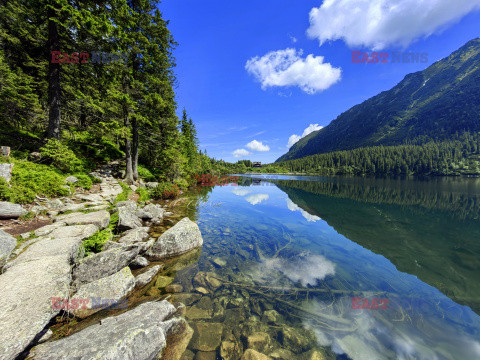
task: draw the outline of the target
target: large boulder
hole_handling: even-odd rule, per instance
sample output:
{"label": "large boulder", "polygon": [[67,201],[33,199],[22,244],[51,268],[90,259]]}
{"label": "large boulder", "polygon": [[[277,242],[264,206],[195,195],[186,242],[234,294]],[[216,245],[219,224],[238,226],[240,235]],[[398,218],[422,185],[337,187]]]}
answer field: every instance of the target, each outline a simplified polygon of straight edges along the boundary
{"label": "large boulder", "polygon": [[142,227],[142,223],[140,218],[135,214],[135,210],[127,206],[123,206],[118,209],[119,220],[117,226],[118,230],[123,231],[129,230],[137,228]]}
{"label": "large boulder", "polygon": [[185,217],[174,226],[161,235],[154,244],[147,252],[146,255],[152,259],[158,260],[183,254],[197,247],[202,246],[203,240],[201,233],[197,224]]}
{"label": "large boulder", "polygon": [[172,318],[176,310],[172,304],[164,300],[160,302],[148,302],[140,305],[134,309],[117,316],[104,319],[98,324],[93,325],[70,336],[59,340],[45,343],[32,348],[31,354],[36,360],[47,359],[51,360],[60,359],[65,359],[67,354],[69,359],[82,359],[149,360],[158,358],[165,347],[167,336],[178,328],[185,326],[185,320],[176,317]]}
{"label": "large boulder", "polygon": [[106,228],[109,224],[110,220],[110,215],[108,211],[103,210],[101,211],[94,212],[83,214],[85,213],[72,213],[65,215],[57,216],[54,221],[60,221],[64,222],[68,225],[72,225],[91,224],[95,225],[99,228],[102,229]]}
{"label": "large boulder", "polygon": [[7,233],[2,230],[0,230],[0,269],[4,266],[10,255],[15,248],[17,244],[17,240],[13,237]]}
{"label": "large boulder", "polygon": [[73,297],[70,302],[75,304],[76,309],[70,309],[70,312],[78,317],[83,318],[87,317],[105,308],[119,308],[126,307],[126,300],[123,304],[121,300],[125,299],[135,286],[135,279],[128,267],[126,267],[114,274],[81,286]]}
{"label": "large boulder", "polygon": [[0,322],[2,331],[0,333],[0,358],[7,360],[14,359],[28,347],[31,343],[60,311],[52,306],[52,297],[65,299],[69,297],[72,278],[71,274],[73,260],[83,239],[99,229],[93,225],[63,227],[52,231],[59,231],[53,235],[63,236],[54,238],[50,237],[39,238],[14,260],[7,263],[6,270],[0,277]]}
{"label": "large boulder", "polygon": [[4,180],[8,182],[11,180],[12,172],[12,171],[14,164],[5,163],[1,163],[0,166],[0,178],[6,179]]}
{"label": "large boulder", "polygon": [[118,248],[113,248],[87,257],[81,260],[73,272],[75,283],[78,289],[82,285],[83,285],[113,274],[119,271],[130,264],[136,257],[139,253],[139,249],[135,248],[127,250],[122,247]]}
{"label": "large boulder", "polygon": [[0,202],[0,219],[15,219],[20,217],[26,214],[28,212],[20,205],[7,202]]}

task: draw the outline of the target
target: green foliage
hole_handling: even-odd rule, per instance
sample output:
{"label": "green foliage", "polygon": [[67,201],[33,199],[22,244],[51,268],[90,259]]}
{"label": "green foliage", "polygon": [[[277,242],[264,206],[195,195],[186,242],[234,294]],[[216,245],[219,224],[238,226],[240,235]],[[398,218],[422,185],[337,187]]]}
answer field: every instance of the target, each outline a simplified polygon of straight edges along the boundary
{"label": "green foliage", "polygon": [[150,198],[150,193],[147,188],[141,187],[136,190],[137,195],[138,194],[139,194],[139,198],[138,201],[141,202],[145,202],[149,200]]}
{"label": "green foliage", "polygon": [[119,182],[119,183],[123,190],[122,193],[118,194],[115,200],[115,203],[128,200],[128,198],[131,192],[131,189],[125,183],[121,182]]}
{"label": "green foliage", "polygon": [[66,173],[69,173],[80,170],[82,167],[82,163],[76,156],[73,151],[59,141],[55,139],[50,139],[40,150],[42,157],[49,160],[53,166]]}
{"label": "green foliage", "polygon": [[83,174],[76,174],[73,176],[77,177],[78,181],[75,183],[75,187],[80,187],[86,190],[90,190],[92,188],[93,184],[95,178],[89,175]]}
{"label": "green foliage", "polygon": [[37,164],[26,161],[15,161],[12,173],[12,179],[9,186],[5,181],[0,181],[0,199],[6,201],[22,204],[33,203],[37,194],[42,196],[55,197],[68,195],[69,191],[63,187],[65,185],[64,181],[65,177],[56,170],[46,165]]}
{"label": "green foliage", "polygon": [[113,234],[111,228],[107,228],[97,232],[88,238],[83,241],[83,246],[85,250],[85,255],[87,256],[93,253],[97,253],[102,251],[103,246],[105,243],[113,238]]}
{"label": "green foliage", "polygon": [[341,151],[314,155],[299,159],[276,163],[291,172],[306,173],[348,175],[459,175],[463,174],[470,175],[480,174],[480,163],[478,156],[480,149],[480,133],[464,133],[454,136],[450,141],[436,142],[431,142],[421,145],[405,145],[385,147],[381,146],[364,148],[347,151]]}
{"label": "green foliage", "polygon": [[189,182],[184,178],[174,179],[174,184],[179,187],[179,189],[185,190],[186,189],[190,186]]}
{"label": "green foliage", "polygon": [[176,198],[179,194],[179,190],[180,191],[178,186],[171,183],[164,182],[160,182],[152,191],[152,197],[156,199],[172,199]]}
{"label": "green foliage", "polygon": [[142,165],[139,165],[138,168],[138,173],[139,177],[143,179],[148,182],[152,182],[156,181],[156,178],[149,169]]}

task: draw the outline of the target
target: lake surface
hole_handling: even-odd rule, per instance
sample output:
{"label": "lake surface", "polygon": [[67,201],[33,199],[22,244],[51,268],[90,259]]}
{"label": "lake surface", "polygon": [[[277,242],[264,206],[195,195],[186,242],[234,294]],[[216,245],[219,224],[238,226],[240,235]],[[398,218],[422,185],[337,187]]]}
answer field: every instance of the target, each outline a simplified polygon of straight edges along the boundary
{"label": "lake surface", "polygon": [[278,359],[378,359],[480,359],[480,179],[452,178],[416,179],[386,179],[254,175],[241,177],[238,186],[203,187],[192,204],[192,217],[198,223],[204,238],[203,250],[179,265],[167,266],[167,271],[184,290],[173,295],[171,299],[186,302],[187,319],[195,331],[187,354],[202,353],[236,359],[249,347]]}

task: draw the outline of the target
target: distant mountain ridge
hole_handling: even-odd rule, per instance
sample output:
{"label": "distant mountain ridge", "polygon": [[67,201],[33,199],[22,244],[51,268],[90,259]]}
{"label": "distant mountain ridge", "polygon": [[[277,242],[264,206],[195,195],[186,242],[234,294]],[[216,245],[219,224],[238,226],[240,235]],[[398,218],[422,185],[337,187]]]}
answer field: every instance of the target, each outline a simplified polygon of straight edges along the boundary
{"label": "distant mountain ridge", "polygon": [[425,70],[409,74],[398,84],[390,90],[383,92],[344,112],[323,129],[316,131],[301,139],[291,147],[289,151],[278,159],[277,162],[295,159],[315,154],[380,145],[393,145],[404,144],[410,140],[427,139],[445,139],[456,133],[466,131],[480,131],[480,37],[469,42],[449,56],[433,64]]}

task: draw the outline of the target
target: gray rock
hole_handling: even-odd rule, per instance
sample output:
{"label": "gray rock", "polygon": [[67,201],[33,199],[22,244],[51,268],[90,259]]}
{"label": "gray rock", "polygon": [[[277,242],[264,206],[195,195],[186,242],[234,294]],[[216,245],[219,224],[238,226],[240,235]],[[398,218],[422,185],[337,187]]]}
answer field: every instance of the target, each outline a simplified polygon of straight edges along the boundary
{"label": "gray rock", "polygon": [[148,214],[149,214],[150,218],[149,220],[150,220],[154,223],[160,223],[163,219],[165,212],[166,212],[160,205],[156,204],[147,204],[142,210]]}
{"label": "gray rock", "polygon": [[185,325],[185,321],[180,318],[174,318],[167,320],[177,311],[173,305],[164,300],[160,302],[148,302],[140,305],[134,309],[117,316],[104,319],[99,323],[86,328],[68,337],[36,346],[30,351],[34,358],[39,360],[46,359],[52,360],[59,359],[65,359],[67,353],[69,359],[80,359],[151,360],[158,358],[166,345],[166,336],[177,327]]}
{"label": "gray rock", "polygon": [[127,250],[122,247],[118,248],[112,248],[87,257],[81,260],[77,267],[74,270],[74,277],[77,288],[81,285],[94,281],[113,274],[119,271],[130,264],[136,257],[139,253],[139,249],[135,248]]}
{"label": "gray rock", "polygon": [[40,214],[39,213],[47,210],[47,208],[43,206],[38,205],[34,205],[30,210],[30,212],[36,215]]}
{"label": "gray rock", "polygon": [[136,202],[131,200],[126,200],[128,201],[121,201],[115,204],[115,207],[118,209],[122,207],[126,207],[137,210],[137,204]]}
{"label": "gray rock", "polygon": [[75,197],[81,200],[93,202],[97,202],[104,201],[104,198],[99,194],[87,194],[89,195],[82,194],[78,194],[80,195],[76,195]]}
{"label": "gray rock", "polygon": [[31,245],[22,253],[16,258],[8,263],[5,267],[9,268],[23,262],[28,262],[42,259],[42,258],[54,256],[62,256],[65,262],[70,264],[74,262],[78,259],[80,246],[83,240],[89,237],[98,231],[98,227],[91,225],[83,225],[63,227],[59,227],[46,236],[41,238]]}
{"label": "gray rock", "polygon": [[58,221],[53,224],[47,225],[37,229],[34,232],[35,236],[39,237],[41,236],[45,236],[49,234],[54,230],[60,227],[66,226],[66,223],[61,221]]}
{"label": "gray rock", "polygon": [[136,280],[127,266],[115,274],[105,277],[84,285],[79,288],[77,292],[72,298],[70,304],[76,304],[77,309],[68,310],[77,317],[84,318],[93,314],[106,308],[122,308],[127,306],[126,301],[122,302],[134,288]]}
{"label": "gray rock", "polygon": [[130,266],[133,268],[143,268],[147,266],[148,266],[149,263],[147,259],[141,256],[137,256],[131,263]]}
{"label": "gray rock", "polygon": [[110,205],[108,204],[102,204],[104,205],[100,205],[89,207],[88,207],[84,210],[89,211],[95,211],[106,210],[110,208]]}
{"label": "gray rock", "polygon": [[74,203],[65,206],[59,210],[62,213],[70,211],[77,212],[75,211],[83,210],[86,206],[88,204],[84,203],[77,203],[79,204]]}
{"label": "gray rock", "polygon": [[163,265],[155,265],[149,269],[145,272],[139,275],[135,278],[136,282],[136,288],[140,288],[146,285],[152,281],[153,279],[158,273],[160,271],[163,269]]}
{"label": "gray rock", "polygon": [[8,182],[10,182],[12,174],[12,171],[14,164],[5,163],[1,163],[0,166],[0,178],[2,178],[6,180]]}
{"label": "gray rock", "polygon": [[11,151],[10,147],[6,146],[1,146],[0,149],[0,155],[4,157],[9,157],[10,155],[10,149]]}
{"label": "gray rock", "polygon": [[39,162],[42,158],[42,154],[39,152],[31,152],[28,157],[29,160],[33,162]]}
{"label": "gray rock", "polygon": [[46,208],[52,210],[58,210],[62,209],[65,205],[63,203],[60,199],[54,199],[46,202],[45,205]]}
{"label": "gray rock", "polygon": [[149,227],[141,227],[137,228],[126,231],[118,241],[120,243],[132,243],[141,242],[148,238],[149,237],[148,230],[149,232]]}
{"label": "gray rock", "polygon": [[69,183],[74,184],[78,182],[78,178],[74,176],[70,176],[66,178],[65,181],[67,183]]}
{"label": "gray rock", "polygon": [[73,213],[65,215],[61,215],[56,217],[55,221],[60,221],[64,222],[68,225],[83,224],[92,224],[97,226],[98,228],[102,229],[106,228],[109,224],[110,220],[110,215],[108,211],[103,210],[86,214],[82,213]]}
{"label": "gray rock", "polygon": [[26,214],[28,212],[20,205],[7,202],[0,202],[0,219],[13,219],[18,218]]}
{"label": "gray rock", "polygon": [[161,235],[154,244],[147,252],[147,257],[158,260],[183,254],[203,244],[203,239],[197,224],[196,224],[186,217],[185,217],[174,226]]}
{"label": "gray rock", "polygon": [[47,237],[38,239],[14,260],[7,263],[6,270],[0,277],[0,287],[1,291],[0,304],[0,321],[2,328],[0,335],[0,352],[2,359],[10,360],[16,358],[61,310],[53,307],[51,297],[68,298],[70,293],[71,275],[71,265],[77,253],[83,237],[95,232],[97,228],[92,225],[86,225],[81,229],[72,226],[70,234],[63,230],[63,235],[72,237],[55,238]]}
{"label": "gray rock", "polygon": [[151,188],[152,189],[157,187],[159,183],[157,182],[147,182],[146,184],[145,182],[145,186],[148,188]]}
{"label": "gray rock", "polygon": [[20,237],[24,240],[29,239],[31,237],[31,233],[29,232],[24,233],[20,234]]}
{"label": "gray rock", "polygon": [[122,206],[124,207],[120,207],[118,211],[119,215],[119,220],[117,226],[117,227],[120,231],[124,231],[141,227],[142,223],[140,219],[135,215],[135,211],[134,211],[126,206]]}
{"label": "gray rock", "polygon": [[17,244],[17,240],[9,234],[5,232],[2,230],[0,230],[0,269],[4,266],[8,259],[9,259],[10,255],[15,248]]}

